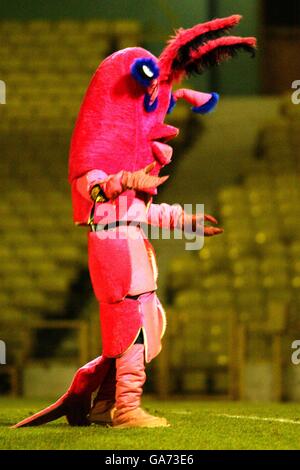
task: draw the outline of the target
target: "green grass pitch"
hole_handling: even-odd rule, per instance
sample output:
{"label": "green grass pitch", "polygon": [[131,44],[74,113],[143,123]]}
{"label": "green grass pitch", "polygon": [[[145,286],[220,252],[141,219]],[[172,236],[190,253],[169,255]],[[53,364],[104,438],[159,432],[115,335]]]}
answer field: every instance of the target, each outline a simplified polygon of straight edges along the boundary
{"label": "green grass pitch", "polygon": [[83,449],[125,450],[138,449],[162,450],[227,449],[300,449],[300,404],[254,404],[234,402],[172,401],[159,401],[146,398],[143,403],[144,407],[153,413],[165,416],[171,424],[170,428],[150,429],[131,429],[121,430],[93,425],[87,428],[71,427],[67,425],[64,419],[36,428],[10,429],[11,425],[51,403],[35,400],[0,398],[0,449]]}

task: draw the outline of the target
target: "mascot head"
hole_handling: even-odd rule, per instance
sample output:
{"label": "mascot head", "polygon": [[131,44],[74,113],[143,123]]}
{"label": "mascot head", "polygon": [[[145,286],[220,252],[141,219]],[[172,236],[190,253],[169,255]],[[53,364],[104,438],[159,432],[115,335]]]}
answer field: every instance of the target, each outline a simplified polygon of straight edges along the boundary
{"label": "mascot head", "polygon": [[70,182],[92,169],[99,169],[109,174],[117,173],[121,170],[136,171],[155,161],[156,165],[152,174],[157,174],[162,167],[170,162],[172,155],[172,148],[166,143],[178,134],[179,129],[163,123],[166,115],[171,112],[178,99],[183,98],[191,104],[194,112],[204,114],[209,112],[216,106],[219,96],[215,93],[202,93],[194,90],[182,89],[172,92],[173,85],[194,73],[201,74],[211,67],[233,56],[241,49],[254,54],[256,45],[256,38],[244,38],[229,35],[230,29],[240,22],[241,16],[235,15],[228,18],[215,20],[197,25],[190,29],[179,29],[158,58],[146,50],[138,47],[124,49],[111,55],[100,64],[93,77],[83,100],[71,142],[69,174]]}

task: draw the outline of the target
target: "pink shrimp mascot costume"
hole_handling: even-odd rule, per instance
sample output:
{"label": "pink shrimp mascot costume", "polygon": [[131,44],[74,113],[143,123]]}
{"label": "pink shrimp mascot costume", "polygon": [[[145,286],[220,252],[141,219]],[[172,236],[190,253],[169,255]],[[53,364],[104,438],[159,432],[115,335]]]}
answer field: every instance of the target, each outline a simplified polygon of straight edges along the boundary
{"label": "pink shrimp mascot costume", "polygon": [[[70,425],[87,425],[93,423],[123,427],[155,427],[169,425],[165,419],[146,413],[140,406],[142,392],[145,379],[145,362],[150,362],[161,351],[161,341],[166,324],[164,311],[156,295],[157,270],[154,251],[146,236],[144,228],[147,224],[174,229],[183,228],[186,221],[196,228],[201,225],[205,236],[217,235],[223,230],[214,226],[218,222],[211,216],[200,217],[185,214],[182,207],[151,203],[158,187],[168,178],[159,176],[160,169],[171,162],[172,149],[166,142],[177,136],[179,130],[164,123],[165,115],[170,112],[178,99],[182,98],[192,104],[192,111],[204,114],[211,111],[217,103],[219,96],[181,88],[172,93],[172,86],[194,72],[200,73],[232,56],[241,49],[254,54],[256,39],[231,36],[227,32],[240,21],[241,16],[235,15],[228,18],[214,20],[186,30],[180,28],[167,45],[158,59],[145,49],[137,47],[129,48],[116,52],[104,60],[95,72],[82,103],[71,142],[69,169],[69,179],[72,190],[74,220],[76,224],[89,226],[88,241],[89,270],[94,291],[100,305],[100,316],[103,350],[102,355],[78,370],[67,392],[54,404],[19,423],[15,427],[43,424],[65,415]],[[213,225],[204,225],[203,220],[210,221]]]}

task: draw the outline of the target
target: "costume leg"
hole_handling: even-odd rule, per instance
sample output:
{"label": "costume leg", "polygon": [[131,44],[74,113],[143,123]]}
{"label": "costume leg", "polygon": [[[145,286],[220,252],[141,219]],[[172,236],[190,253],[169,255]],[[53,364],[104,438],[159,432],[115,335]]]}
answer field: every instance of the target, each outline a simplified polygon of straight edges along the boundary
{"label": "costume leg", "polygon": [[143,388],[146,379],[145,368],[145,360],[144,356],[145,352],[144,345],[136,343],[119,358],[116,359],[116,410],[113,417],[113,426],[118,428],[137,427],[157,427],[168,426],[167,419],[153,416],[147,413],[140,407]]}

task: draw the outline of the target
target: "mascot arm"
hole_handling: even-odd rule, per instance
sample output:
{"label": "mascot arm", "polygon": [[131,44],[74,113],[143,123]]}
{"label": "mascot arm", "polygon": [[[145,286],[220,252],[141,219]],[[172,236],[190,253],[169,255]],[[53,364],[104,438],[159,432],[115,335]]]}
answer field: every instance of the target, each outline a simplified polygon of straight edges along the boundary
{"label": "mascot arm", "polygon": [[167,229],[180,229],[189,233],[193,233],[198,232],[199,234],[203,233],[206,236],[214,236],[223,233],[223,229],[216,227],[204,225],[204,222],[209,222],[212,224],[218,224],[218,221],[212,216],[204,214],[189,214],[185,212],[181,206],[177,204],[171,205],[164,203],[160,204],[151,204],[147,214],[149,224],[152,225]]}
{"label": "mascot arm", "polygon": [[140,170],[133,172],[123,170],[114,175],[108,175],[104,172],[100,170],[91,170],[77,180],[77,189],[83,196],[89,200],[92,199],[97,202],[104,202],[104,201],[117,198],[121,193],[129,189],[140,191],[146,191],[157,187],[163,183],[168,179],[168,176],[161,177],[150,175],[151,170],[156,166],[152,164]]}
{"label": "mascot arm", "polygon": [[147,220],[149,224],[155,226],[167,229],[177,229],[175,228],[182,229],[183,212],[183,208],[179,205],[171,205],[164,203],[160,204],[151,204],[148,210],[147,215]]}

